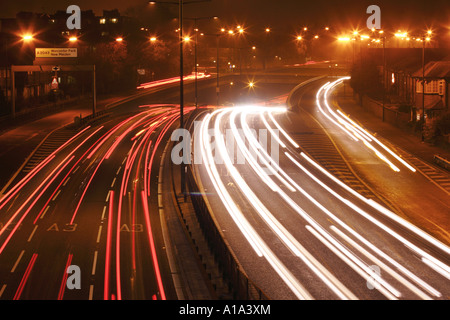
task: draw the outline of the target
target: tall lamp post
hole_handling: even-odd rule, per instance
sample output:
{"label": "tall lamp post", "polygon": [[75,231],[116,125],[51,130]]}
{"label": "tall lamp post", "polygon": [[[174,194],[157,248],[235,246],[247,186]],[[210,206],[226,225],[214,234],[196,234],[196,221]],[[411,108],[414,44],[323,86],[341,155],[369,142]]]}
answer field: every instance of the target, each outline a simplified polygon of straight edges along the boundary
{"label": "tall lamp post", "polygon": [[[198,3],[205,2],[209,2],[212,0],[191,0],[187,1],[183,0],[177,1],[149,1],[149,4],[153,5],[156,4],[165,4],[178,5],[179,9],[179,34],[180,56],[180,129],[183,130],[184,128],[184,83],[183,79],[184,75],[183,47],[183,5],[188,4]],[[183,161],[181,163],[181,190],[182,194],[186,196],[185,171],[185,165]],[[184,135],[183,136],[183,143],[186,143]],[[184,159],[183,155],[181,159]]]}
{"label": "tall lamp post", "polygon": [[[217,102],[217,106],[219,106],[219,96],[220,92],[219,73],[219,47],[220,37],[224,35],[224,33],[217,33],[213,34],[205,34],[203,35],[210,36],[215,36],[216,38],[216,56],[217,54],[216,61],[216,88]],[[222,28],[222,32],[224,32],[224,31]]]}
{"label": "tall lamp post", "polygon": [[385,115],[386,87],[386,69],[387,65],[386,60],[386,36],[382,33],[384,33],[382,30],[378,32],[381,34],[383,34],[382,38],[383,42],[383,82],[382,80],[383,88],[383,97],[382,116],[382,120],[384,123],[385,119]]}
{"label": "tall lamp post", "polygon": [[430,36],[432,32],[428,29],[427,34],[427,35],[422,36],[422,87],[422,122],[423,120],[422,127],[422,143],[425,139],[424,135],[425,125],[425,51],[426,41],[430,41]]}
{"label": "tall lamp post", "polygon": [[197,21],[201,20],[214,19],[218,19],[218,17],[216,16],[213,16],[209,17],[203,17],[187,18],[184,19],[188,20],[192,20],[194,21],[195,41],[195,47],[194,51],[195,51],[194,55],[195,59],[195,67],[194,65],[195,71],[195,106],[197,109],[198,105],[198,69],[197,56],[198,36]]}

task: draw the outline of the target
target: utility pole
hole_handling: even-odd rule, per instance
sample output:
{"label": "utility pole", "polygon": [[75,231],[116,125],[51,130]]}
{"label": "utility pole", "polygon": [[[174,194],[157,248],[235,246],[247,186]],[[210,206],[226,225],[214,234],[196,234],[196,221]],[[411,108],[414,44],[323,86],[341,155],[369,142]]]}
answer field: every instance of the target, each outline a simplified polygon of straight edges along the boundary
{"label": "utility pole", "polygon": [[386,91],[386,52],[386,48],[385,44],[386,38],[387,37],[383,36],[383,82],[382,80],[383,86],[383,99],[382,116],[382,120],[384,123],[385,119],[385,109]]}
{"label": "utility pole", "polygon": [[425,36],[423,36],[422,39],[423,44],[422,49],[422,122],[423,120],[422,127],[422,143],[425,139],[424,135],[425,125],[425,78]]}
{"label": "utility pole", "polygon": [[[184,131],[184,84],[183,77],[184,77],[183,44],[183,0],[179,0],[179,30],[180,52],[180,129]],[[182,161],[180,166],[181,170],[181,192],[185,197],[186,195],[185,168],[184,161]],[[183,134],[183,143],[186,143],[185,138],[186,138]],[[184,157],[181,158],[184,159]]]}

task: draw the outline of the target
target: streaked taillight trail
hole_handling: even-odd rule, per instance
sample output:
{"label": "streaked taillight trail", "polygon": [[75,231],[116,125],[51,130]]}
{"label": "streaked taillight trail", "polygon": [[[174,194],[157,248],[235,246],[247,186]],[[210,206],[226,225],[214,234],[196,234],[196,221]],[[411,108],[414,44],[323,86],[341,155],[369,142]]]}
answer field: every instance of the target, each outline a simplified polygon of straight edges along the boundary
{"label": "streaked taillight trail", "polygon": [[[81,130],[39,164],[6,193],[0,201],[0,210],[7,212],[8,220],[2,223],[0,231],[0,256],[8,244],[12,243],[19,227],[29,215],[33,215],[32,221],[35,226],[33,232],[58,195],[62,192],[58,199],[63,197],[66,184],[75,180],[72,176],[90,174],[81,179],[85,181],[74,199],[74,208],[72,212],[54,212],[55,216],[69,215],[67,226],[75,226],[80,216],[86,214],[84,203],[87,194],[99,181],[99,173],[104,174],[103,167],[126,155],[120,167],[113,168],[114,180],[109,189],[107,199],[106,232],[104,260],[104,271],[103,286],[94,286],[103,290],[102,296],[104,300],[128,298],[123,294],[122,265],[125,261],[121,254],[122,237],[121,229],[124,219],[131,218],[131,224],[135,225],[139,215],[144,222],[143,226],[147,236],[148,257],[153,265],[156,288],[150,298],[167,299],[157,253],[158,246],[154,242],[149,203],[152,169],[152,164],[159,146],[179,117],[179,108],[175,105],[144,105],[137,113],[126,117],[108,129],[101,125],[94,128],[88,126]],[[19,299],[28,280],[31,271],[35,266],[38,252],[32,258],[18,288],[14,298]],[[136,269],[136,236],[134,231],[131,235],[132,247],[131,262],[132,270]],[[62,300],[65,296],[65,288],[66,270],[61,270],[63,277],[55,298]],[[129,207],[123,202],[129,191],[133,194],[130,215],[123,216],[123,210]],[[65,260],[66,268],[76,255],[75,251]],[[89,298],[98,295],[91,284]],[[192,111],[194,107],[185,107],[186,114]],[[100,243],[100,232],[95,243]],[[102,257],[96,253],[96,260]],[[142,175],[144,180],[139,182]],[[86,169],[79,169],[81,165]],[[35,183],[37,188],[31,187]]]}

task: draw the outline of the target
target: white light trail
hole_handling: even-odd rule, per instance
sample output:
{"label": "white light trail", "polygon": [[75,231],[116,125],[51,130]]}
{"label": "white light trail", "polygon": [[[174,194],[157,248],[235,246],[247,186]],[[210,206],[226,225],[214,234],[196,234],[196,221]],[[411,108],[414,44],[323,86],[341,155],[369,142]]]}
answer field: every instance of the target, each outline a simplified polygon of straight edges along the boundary
{"label": "white light trail", "polygon": [[[393,170],[397,172],[400,170],[370,143],[372,141],[376,142],[380,146],[392,156],[406,167],[413,172],[417,170],[409,164],[379,140],[339,110],[337,110],[337,113],[332,110],[328,103],[328,99],[329,92],[343,81],[350,78],[348,77],[343,77],[331,83],[328,83],[321,87],[317,93],[317,103],[321,112],[327,116],[331,121],[337,125],[347,133],[350,134],[348,130],[352,131],[354,135],[361,138],[366,146],[373,151],[379,158],[388,163]],[[347,128],[346,130],[334,120],[326,114],[320,105],[319,96],[324,90],[324,103],[328,111],[336,120]]]}
{"label": "white light trail", "polygon": [[245,218],[228,192],[225,186],[221,180],[213,159],[212,152],[209,141],[208,127],[211,117],[221,111],[219,110],[210,115],[207,115],[202,123],[199,136],[203,160],[205,161],[205,165],[208,174],[215,188],[215,189],[233,220],[241,231],[258,256],[264,256],[269,263],[281,278],[299,299],[313,299],[313,298],[274,254]]}
{"label": "white light trail", "polygon": [[[245,196],[252,205],[256,211],[261,217],[290,250],[297,256],[341,299],[357,299],[355,295],[348,290],[343,284],[311,255],[279,222],[263,204],[259,199],[252,191],[236,169],[232,164],[225,147],[223,143],[223,139],[218,139],[221,135],[219,126],[220,120],[224,113],[218,116],[215,129],[216,142],[219,141],[218,146],[228,171]],[[234,121],[237,111],[241,111],[241,117],[242,125],[249,141],[255,139],[245,122],[245,116],[249,111],[242,112],[240,109],[235,109],[230,118],[233,131],[237,140],[241,139],[239,134],[235,126]],[[277,193],[281,195],[284,199],[288,201],[291,206],[295,206],[288,196],[278,187]],[[237,145],[244,150],[240,150],[247,156],[250,154],[242,142]],[[255,148],[255,151],[263,150],[262,146]],[[265,110],[257,109],[257,114]],[[297,206],[297,210],[300,210]],[[257,168],[255,171],[258,172]]]}
{"label": "white light trail", "polygon": [[[439,292],[423,281],[373,245],[340,220],[324,207],[290,178],[279,166],[277,169],[293,186],[307,197],[311,201],[325,213],[364,243],[395,266],[411,279],[417,283],[430,293],[438,297],[442,296]],[[407,227],[429,241],[445,251],[449,249],[444,245],[418,228],[406,221],[402,219],[382,206],[370,199],[366,199],[330,174],[325,170],[319,166],[303,153],[302,156],[306,158],[322,171],[347,190],[379,211],[390,217],[390,218]],[[427,259],[423,261],[432,264],[432,268],[446,277],[449,277],[448,269],[446,265],[437,260],[437,261],[431,257],[430,260]],[[430,298],[421,291],[417,289],[413,285],[402,278],[395,276],[398,280],[407,286],[421,298],[427,299]],[[285,153],[287,157],[308,174],[316,180],[320,184],[324,185],[315,177],[287,153]],[[342,198],[342,199],[348,206],[350,202],[346,199]],[[355,205],[350,206],[355,210]],[[416,246],[412,248],[416,251]],[[264,156],[268,157],[267,152]],[[419,254],[423,253],[421,250]]]}

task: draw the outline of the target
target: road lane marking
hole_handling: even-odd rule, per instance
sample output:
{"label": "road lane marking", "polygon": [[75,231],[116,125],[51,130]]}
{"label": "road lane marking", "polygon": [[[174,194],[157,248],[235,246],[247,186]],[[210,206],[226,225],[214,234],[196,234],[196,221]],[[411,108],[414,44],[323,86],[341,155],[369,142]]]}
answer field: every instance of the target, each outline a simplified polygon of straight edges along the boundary
{"label": "road lane marking", "polygon": [[28,239],[27,242],[30,242],[38,226],[39,225],[35,225],[35,226]]}
{"label": "road lane marking", "polygon": [[102,228],[101,224],[99,227],[99,228],[96,242],[99,243],[100,241],[101,234]]}
{"label": "road lane marking", "polygon": [[92,275],[95,275],[97,261],[98,251],[95,251],[94,254],[94,258],[92,268]]}
{"label": "road lane marking", "polygon": [[106,204],[103,208],[102,217],[101,215],[101,220],[104,220],[105,218],[106,208],[107,210]]}
{"label": "road lane marking", "polygon": [[13,273],[18,265],[25,251],[26,250],[22,250],[12,269],[11,268],[11,273]]}
{"label": "road lane marking", "polygon": [[63,185],[65,187],[68,182],[69,181],[71,177],[69,176],[66,180]]}
{"label": "road lane marking", "polygon": [[2,295],[5,290],[5,289],[7,285],[5,283],[0,290],[0,299]]}
{"label": "road lane marking", "polygon": [[48,210],[50,206],[47,206],[45,210],[41,216],[40,219],[43,219],[44,217],[44,216]]}
{"label": "road lane marking", "polygon": [[89,300],[93,300],[93,291],[94,285],[90,285],[89,296]]}
{"label": "road lane marking", "polygon": [[111,184],[111,188],[113,188],[116,181],[116,177],[115,176]]}
{"label": "road lane marking", "polygon": [[56,201],[55,200],[58,196],[60,194],[61,190],[59,190],[52,200],[52,201]]}

